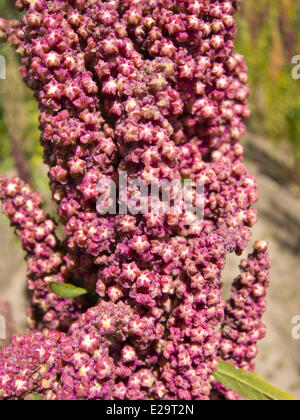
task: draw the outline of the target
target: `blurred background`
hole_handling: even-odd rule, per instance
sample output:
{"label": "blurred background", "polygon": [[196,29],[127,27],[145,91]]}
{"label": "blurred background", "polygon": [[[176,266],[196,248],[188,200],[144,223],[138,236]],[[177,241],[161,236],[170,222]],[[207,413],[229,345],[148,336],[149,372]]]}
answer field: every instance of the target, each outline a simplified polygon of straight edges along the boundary
{"label": "blurred background", "polygon": [[[269,294],[269,309],[264,319],[268,327],[268,337],[261,343],[257,371],[274,384],[285,389],[300,399],[300,342],[292,338],[292,320],[300,312],[300,66],[297,72],[297,58],[300,54],[300,0],[245,0],[237,16],[238,26],[237,51],[244,55],[248,64],[252,93],[251,100],[252,116],[248,123],[248,134],[243,141],[246,151],[247,166],[258,179],[260,190],[260,201],[258,205],[260,219],[253,233],[253,240],[266,238],[271,242],[272,271],[272,283]],[[47,170],[42,163],[42,152],[39,144],[38,113],[36,102],[22,81],[18,69],[18,57],[9,47],[0,45],[0,53],[7,61],[7,81],[0,80],[0,173],[16,174],[29,182],[44,197],[47,210],[54,214],[48,189]],[[26,327],[24,316],[26,309],[25,278],[26,274],[22,250],[13,235],[5,218],[0,215],[0,314],[10,320],[8,326],[11,333],[23,331]],[[239,259],[232,257],[228,260],[225,276],[227,294],[233,278],[238,274]],[[8,18],[16,16],[10,0],[0,0],[0,16]]]}

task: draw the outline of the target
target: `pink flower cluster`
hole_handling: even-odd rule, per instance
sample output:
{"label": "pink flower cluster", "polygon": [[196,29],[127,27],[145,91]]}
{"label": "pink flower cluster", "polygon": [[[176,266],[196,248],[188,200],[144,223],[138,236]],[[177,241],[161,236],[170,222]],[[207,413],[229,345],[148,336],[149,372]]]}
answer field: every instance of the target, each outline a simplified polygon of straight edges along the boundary
{"label": "pink flower cluster", "polygon": [[[135,370],[134,365],[126,367],[122,363],[122,359],[129,362],[130,349],[124,342],[129,333],[129,327],[134,318],[131,313],[131,309],[122,304],[103,303],[96,307],[88,310],[73,326],[67,335],[53,330],[47,330],[14,338],[11,346],[4,349],[0,356],[0,377],[1,383],[0,398],[19,398],[25,395],[29,398],[32,393],[37,393],[48,399],[71,400],[77,398],[93,399],[97,398],[106,399],[113,397],[118,398],[127,391],[125,385],[116,379],[128,376]],[[137,378],[141,377],[145,384],[144,388],[147,389],[147,372],[140,370],[136,375],[136,380],[132,377],[133,386],[137,383]]]}
{"label": "pink flower cluster", "polygon": [[[67,0],[16,0],[16,6],[24,12],[21,23],[0,21],[0,29],[22,54],[22,74],[26,83],[34,92],[40,108],[41,143],[44,148],[44,159],[49,168],[50,185],[61,222],[65,227],[66,239],[60,244],[54,233],[55,225],[41,209],[40,198],[19,180],[0,178],[0,195],[5,213],[12,221],[27,253],[29,288],[32,292],[30,328],[42,330],[17,339],[0,354],[0,398],[27,398],[30,393],[37,392],[47,399],[161,399],[205,400],[210,398],[212,388],[210,376],[216,370],[227,341],[232,340],[226,358],[246,367],[254,340],[245,332],[260,330],[260,318],[264,309],[261,299],[253,301],[253,310],[248,309],[247,294],[238,288],[225,311],[225,322],[222,338],[218,328],[224,321],[221,275],[228,251],[242,254],[250,239],[250,228],[256,223],[257,213],[251,207],[257,200],[257,184],[243,164],[243,148],[239,141],[245,130],[243,119],[249,116],[247,70],[244,59],[233,51],[235,28],[233,16],[237,1],[213,0]],[[204,221],[197,225],[187,225],[185,214],[178,216],[175,212],[140,215],[99,215],[96,206],[98,196],[97,185],[106,180],[117,180],[120,171],[126,171],[131,180],[142,179],[149,185],[186,178],[202,181],[204,186]],[[76,284],[77,279],[98,296],[98,305],[87,310],[91,304],[84,298],[69,302],[50,293],[49,284],[54,281]],[[249,263],[244,272],[253,278],[255,293],[264,293],[268,281],[255,280],[266,274],[268,263],[264,248],[261,264]],[[232,318],[239,310],[245,316],[243,325],[233,323]],[[239,333],[245,339],[237,359]],[[256,249],[254,258],[262,255]]]}
{"label": "pink flower cluster", "polygon": [[[255,367],[255,359],[258,353],[257,343],[265,337],[266,332],[266,328],[261,319],[266,309],[266,292],[270,282],[269,276],[270,264],[267,251],[268,245],[266,241],[256,241],[253,253],[249,255],[248,259],[242,261],[240,266],[242,273],[235,281],[233,285],[231,298],[228,301],[225,310],[225,319],[222,328],[222,338],[219,354],[222,360],[226,361],[246,370],[254,371]],[[237,395],[225,389],[225,396],[227,400],[237,399]],[[217,386],[220,392],[224,394],[224,388]]]}
{"label": "pink flower cluster", "polygon": [[69,327],[72,321],[76,320],[85,307],[82,301],[71,302],[60,298],[49,291],[49,285],[53,282],[65,282],[70,276],[64,260],[64,253],[62,245],[55,235],[56,224],[41,208],[42,198],[22,181],[17,178],[9,180],[5,176],[0,176],[0,198],[2,202],[3,213],[10,219],[16,234],[20,239],[26,253],[28,285],[28,289],[31,293],[32,304],[28,311],[28,323],[31,328],[44,327],[65,329]]}

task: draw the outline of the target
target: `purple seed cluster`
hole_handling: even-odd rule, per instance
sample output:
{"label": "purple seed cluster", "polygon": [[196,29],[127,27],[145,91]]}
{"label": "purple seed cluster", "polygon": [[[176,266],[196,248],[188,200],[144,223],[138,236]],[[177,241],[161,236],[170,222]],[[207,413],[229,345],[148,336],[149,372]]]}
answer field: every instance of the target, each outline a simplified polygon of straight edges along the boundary
{"label": "purple seed cluster", "polygon": [[[257,343],[265,337],[266,331],[266,326],[260,321],[266,309],[266,292],[270,282],[269,275],[270,263],[267,251],[269,244],[265,241],[256,241],[253,253],[249,255],[247,260],[242,260],[240,265],[241,273],[239,277],[233,282],[232,295],[228,301],[225,310],[225,319],[222,328],[222,339],[220,347],[220,358],[243,369],[251,371],[255,371],[255,359],[258,353]],[[217,385],[217,389],[225,396],[227,400],[233,400],[237,399],[236,394]]]}
{"label": "purple seed cluster", "polygon": [[221,355],[223,360],[235,361],[242,369],[254,369],[253,361],[257,355],[257,348],[256,343],[265,337],[265,327],[260,320],[266,309],[266,290],[269,285],[269,274],[270,264],[267,253],[268,244],[264,241],[259,241],[255,243],[253,254],[249,255],[248,260],[243,260],[240,267],[242,272],[240,276],[234,282],[231,299],[228,302],[225,311],[225,322],[222,329],[223,339],[221,346]]}
{"label": "purple seed cluster", "polygon": [[[244,119],[249,116],[247,67],[242,57],[234,52],[236,1],[188,0],[53,0],[16,0],[16,7],[23,12],[22,22],[0,21],[0,34],[17,48],[22,57],[21,72],[25,82],[34,92],[40,108],[41,143],[44,149],[44,161],[49,167],[50,185],[61,223],[65,228],[65,240],[60,243],[55,235],[55,224],[42,210],[40,197],[21,181],[0,177],[0,196],[5,214],[10,218],[27,254],[29,288],[32,294],[29,326],[34,331],[31,335],[18,338],[0,354],[0,399],[25,399],[34,391],[47,399],[157,399],[208,400],[212,391],[211,374],[216,371],[220,357],[252,370],[256,343],[263,335],[261,317],[265,309],[264,301],[269,265],[265,242],[258,243],[248,263],[242,263],[243,273],[235,285],[233,296],[226,306],[222,300],[222,272],[229,251],[241,255],[249,241],[258,213],[251,207],[257,200],[257,184],[243,163],[243,148],[239,141],[245,132]],[[149,186],[188,178],[201,181],[204,186],[204,221],[196,225],[187,224],[187,214],[163,213],[100,215],[96,208],[100,185],[107,181],[118,181],[120,172],[127,172],[129,180],[143,179]],[[54,281],[76,284],[77,280],[98,297],[96,307],[85,297],[72,301],[60,298],[49,291],[49,284]],[[121,191],[128,199],[138,190]],[[227,393],[220,390],[220,399]]]}
{"label": "purple seed cluster", "polygon": [[49,285],[53,282],[65,282],[70,275],[63,258],[64,252],[61,244],[55,234],[56,224],[45,212],[41,207],[42,201],[41,197],[22,181],[17,178],[9,180],[5,176],[0,176],[0,196],[3,212],[10,220],[16,234],[19,238],[26,253],[27,271],[28,282],[27,287],[31,294],[31,305],[28,311],[28,323],[30,328],[45,327],[53,329],[65,329],[77,318],[84,309],[83,302],[71,302],[60,298],[54,294],[49,292]]}

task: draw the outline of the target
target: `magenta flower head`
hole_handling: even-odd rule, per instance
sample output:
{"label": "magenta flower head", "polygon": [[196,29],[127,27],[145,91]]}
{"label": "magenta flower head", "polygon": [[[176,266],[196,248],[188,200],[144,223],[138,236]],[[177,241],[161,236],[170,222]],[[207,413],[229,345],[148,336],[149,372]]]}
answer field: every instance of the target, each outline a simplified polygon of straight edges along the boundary
{"label": "magenta flower head", "polygon": [[49,286],[52,282],[63,282],[69,275],[64,259],[64,252],[61,244],[55,234],[56,224],[41,208],[42,200],[38,193],[33,192],[31,188],[18,178],[9,179],[1,175],[0,180],[0,197],[4,214],[10,219],[17,235],[20,239],[26,255],[28,283],[28,289],[31,295],[31,305],[28,311],[28,323],[31,328],[67,328],[80,314],[83,306],[80,301],[73,303],[50,293]]}
{"label": "magenta flower head", "polygon": [[254,248],[254,252],[248,257],[248,260],[243,260],[240,267],[242,272],[240,276],[236,279],[233,286],[232,295],[227,304],[225,311],[225,321],[223,325],[223,341],[220,349],[223,360],[227,360],[231,359],[242,368],[249,370],[254,370],[253,361],[257,355],[257,342],[265,337],[265,327],[261,320],[266,308],[266,291],[269,285],[269,275],[270,263],[267,252],[268,244],[266,241],[256,241]]}
{"label": "magenta flower head", "polygon": [[[21,73],[25,82],[34,92],[39,105],[41,138],[53,199],[57,205],[59,219],[65,230],[65,239],[61,243],[55,235],[55,222],[42,210],[40,197],[20,180],[0,177],[0,195],[4,213],[11,221],[25,249],[28,268],[28,286],[32,296],[29,318],[30,335],[15,338],[0,354],[0,399],[28,399],[33,392],[47,399],[209,400],[214,387],[222,398],[227,393],[211,381],[211,375],[217,370],[220,357],[252,370],[257,341],[265,334],[260,319],[265,308],[264,297],[268,279],[268,262],[265,242],[258,242],[248,262],[242,262],[243,273],[235,284],[234,293],[226,307],[222,300],[222,274],[228,252],[243,253],[250,239],[250,230],[258,217],[252,206],[257,200],[257,184],[243,163],[243,148],[239,141],[245,132],[244,119],[249,116],[247,67],[242,57],[234,52],[236,1],[172,0],[85,0],[16,0],[16,7],[24,13],[21,22],[0,21],[0,36],[15,46],[22,55]],[[159,190],[164,183],[172,184],[172,202],[184,178],[203,185],[203,220],[196,225],[189,223],[190,211],[153,212],[149,210],[149,198],[136,187],[136,182]],[[49,287],[52,282],[83,285],[91,294],[78,299],[61,298],[51,292]],[[108,185],[119,193],[114,212],[99,212],[98,193],[107,191]],[[120,212],[122,201],[135,200],[145,204],[146,212]],[[119,181],[121,173],[126,173],[129,187],[124,189]],[[196,194],[189,192],[190,202],[196,202]]]}
{"label": "magenta flower head", "polygon": [[[270,282],[269,278],[270,262],[268,255],[268,243],[265,241],[256,241],[253,253],[249,255],[248,259],[241,262],[241,274],[234,282],[231,296],[227,303],[225,311],[225,320],[222,327],[222,339],[220,347],[220,358],[246,370],[254,371],[255,367],[254,360],[258,353],[257,343],[265,337],[266,328],[262,321],[262,317],[266,309],[266,293]],[[228,390],[218,384],[217,388],[220,393],[228,399],[238,399],[237,395]]]}

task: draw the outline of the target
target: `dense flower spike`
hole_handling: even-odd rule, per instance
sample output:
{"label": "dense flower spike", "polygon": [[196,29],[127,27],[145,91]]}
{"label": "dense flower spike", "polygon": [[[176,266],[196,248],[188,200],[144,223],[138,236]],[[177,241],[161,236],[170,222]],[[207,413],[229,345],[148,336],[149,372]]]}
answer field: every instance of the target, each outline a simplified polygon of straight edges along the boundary
{"label": "dense flower spike", "polygon": [[[41,142],[45,152],[44,159],[49,168],[50,184],[61,222],[65,226],[66,240],[59,245],[52,230],[50,245],[45,236],[36,237],[37,226],[49,223],[46,215],[38,222],[22,208],[23,219],[12,220],[29,256],[29,283],[34,295],[34,304],[44,322],[37,325],[57,330],[65,329],[65,320],[74,322],[65,336],[55,332],[38,333],[18,340],[0,356],[8,359],[1,372],[2,398],[26,397],[30,392],[40,392],[45,399],[209,399],[211,392],[210,376],[217,368],[221,337],[218,327],[224,320],[221,275],[228,252],[242,253],[250,238],[250,230],[258,217],[251,207],[257,200],[257,184],[243,164],[243,148],[238,141],[245,132],[243,120],[249,116],[247,70],[244,59],[233,51],[235,25],[233,17],[238,2],[226,0],[108,0],[16,0],[16,6],[24,12],[21,23],[0,21],[0,35],[17,47],[22,56],[22,74],[26,83],[34,92],[40,108]],[[149,211],[149,199],[132,182],[141,180],[159,190],[164,182],[186,179],[200,180],[204,187],[204,220],[196,225],[189,223],[192,217],[187,207],[181,216],[171,209],[168,213]],[[62,282],[78,279],[101,301],[82,315],[81,301],[70,303],[54,296],[48,291],[49,276]],[[146,211],[115,214],[100,211],[96,200],[114,181],[121,198],[145,204]],[[42,372],[36,372],[38,360],[30,348],[40,344],[42,356],[53,333],[59,345]],[[7,379],[11,360],[17,360],[16,366],[22,365],[23,352],[33,361],[19,385],[15,384],[15,372]],[[59,253],[58,265],[48,274],[39,265],[46,257],[49,262]],[[16,212],[16,202],[5,191],[2,195],[3,206]],[[130,186],[127,190],[118,184],[119,175],[126,172]],[[34,194],[21,184],[20,199]],[[20,180],[2,180],[5,185],[20,184]],[[172,200],[178,192],[172,187]],[[191,200],[195,205],[196,197],[192,193]]]}
{"label": "dense flower spike", "polygon": [[3,212],[11,221],[17,235],[21,240],[23,248],[26,253],[26,257],[28,272],[28,290],[32,293],[31,306],[28,312],[28,320],[31,327],[36,327],[41,325],[53,328],[66,328],[70,325],[71,321],[76,319],[84,308],[82,306],[79,301],[72,303],[57,296],[49,292],[49,284],[52,282],[63,282],[68,275],[63,259],[64,254],[60,244],[55,234],[56,223],[42,210],[41,205],[42,201],[40,196],[21,180],[17,178],[9,180],[5,177],[1,175],[0,180],[0,199],[2,202]]}
{"label": "dense flower spike", "polygon": [[[233,286],[232,295],[228,301],[225,310],[225,319],[222,329],[222,339],[220,347],[220,358],[245,370],[254,371],[255,367],[255,359],[258,353],[257,343],[265,337],[266,328],[262,321],[262,317],[266,309],[266,294],[269,283],[269,277],[270,263],[268,255],[268,243],[265,241],[259,241],[255,243],[253,254],[249,255],[248,260],[243,260],[240,266],[242,273],[235,281]],[[230,391],[226,390],[224,395],[229,399],[235,399],[235,394]],[[223,387],[220,387],[220,391],[224,391]]]}
{"label": "dense flower spike", "polygon": [[7,41],[17,49],[19,53],[23,53],[23,49],[22,48],[23,44],[22,39],[23,41],[23,33],[20,27],[20,22],[16,20],[14,20],[8,21],[0,17],[0,41]]}
{"label": "dense flower spike", "polygon": [[262,316],[266,309],[266,292],[269,285],[269,275],[270,263],[267,252],[268,246],[267,241],[259,241],[255,243],[253,254],[249,255],[248,260],[243,260],[240,265],[242,273],[235,281],[233,287],[232,295],[227,304],[225,311],[225,321],[222,328],[223,339],[220,350],[223,360],[228,360],[236,364],[243,369],[252,370],[254,369],[253,361],[257,355],[257,342],[265,337],[265,327],[261,320]]}
{"label": "dense flower spike", "polygon": [[45,333],[36,333],[29,335],[20,336],[13,338],[11,346],[8,346],[2,350],[0,357],[0,400],[9,399],[24,399],[29,398],[34,391],[49,389],[55,382],[60,361],[57,348],[63,333],[45,331]]}
{"label": "dense flower spike", "polygon": [[[130,348],[124,344],[130,323],[134,318],[129,307],[121,304],[117,306],[110,303],[104,304],[88,310],[86,314],[82,315],[67,335],[53,330],[45,330],[40,333],[15,337],[12,341],[12,345],[5,348],[0,356],[0,399],[28,399],[32,393],[38,394],[47,400],[57,399],[61,400],[90,399],[108,399],[115,395],[117,399],[127,389],[120,379],[130,375],[135,368],[134,358],[124,361],[124,366],[122,366],[123,359],[129,358]],[[114,362],[121,354],[125,355],[118,362]]]}

